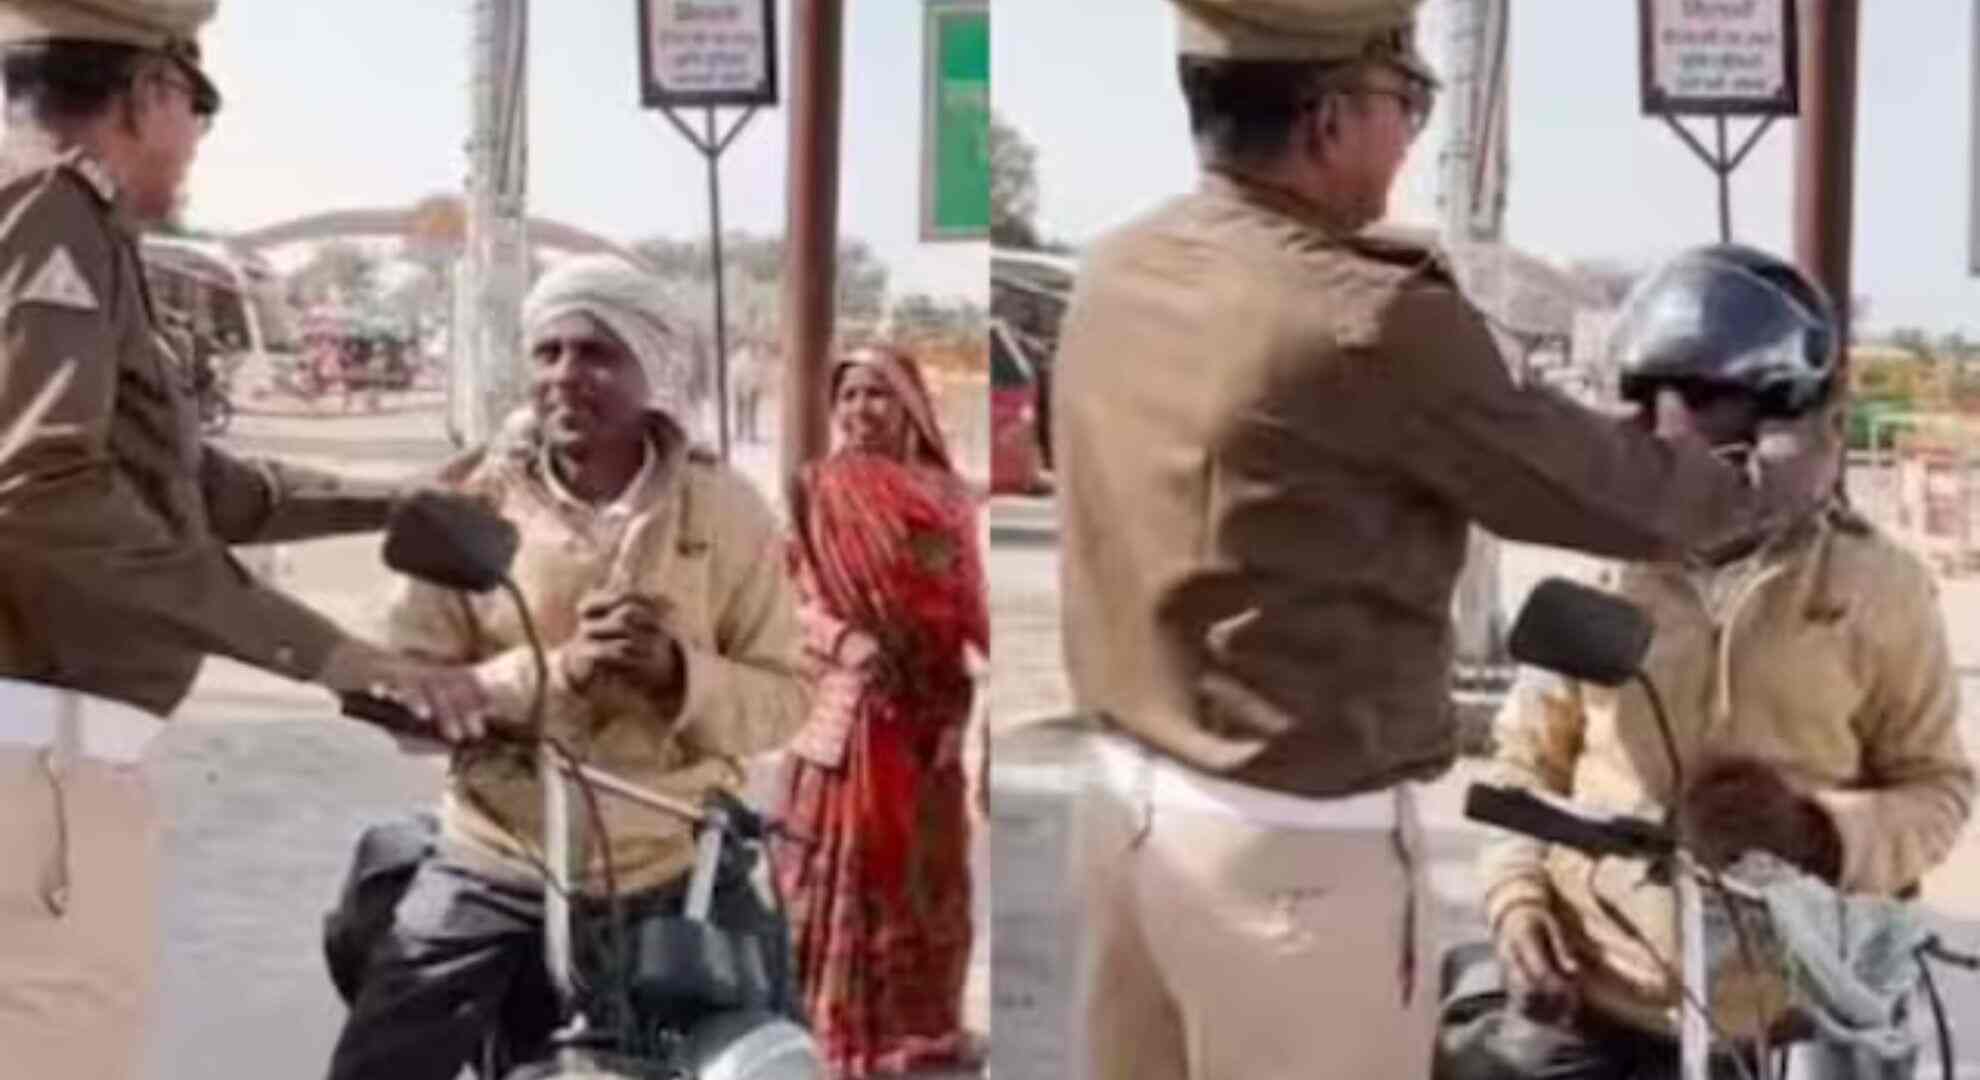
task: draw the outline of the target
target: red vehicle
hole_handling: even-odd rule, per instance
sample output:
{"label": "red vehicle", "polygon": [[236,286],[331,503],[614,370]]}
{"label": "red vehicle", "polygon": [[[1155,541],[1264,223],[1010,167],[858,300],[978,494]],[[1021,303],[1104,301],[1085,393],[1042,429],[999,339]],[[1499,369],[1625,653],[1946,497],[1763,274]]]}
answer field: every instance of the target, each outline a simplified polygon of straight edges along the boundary
{"label": "red vehicle", "polygon": [[1057,254],[993,249],[991,266],[992,362],[992,492],[998,494],[1047,494],[1052,490],[1049,437],[1052,353],[1075,273],[1073,259]]}
{"label": "red vehicle", "polygon": [[992,447],[991,489],[993,494],[1046,494],[1052,488],[1044,466],[1044,441],[1049,434],[1042,430],[1040,415],[1040,385],[1036,368],[1019,342],[1001,320],[991,321],[992,388],[991,393]]}

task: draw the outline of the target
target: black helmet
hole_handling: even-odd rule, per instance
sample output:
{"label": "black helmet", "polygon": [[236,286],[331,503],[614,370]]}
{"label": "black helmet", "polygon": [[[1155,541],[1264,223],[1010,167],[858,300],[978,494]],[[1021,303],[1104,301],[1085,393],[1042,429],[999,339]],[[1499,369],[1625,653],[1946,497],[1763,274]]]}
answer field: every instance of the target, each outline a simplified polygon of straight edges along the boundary
{"label": "black helmet", "polygon": [[1834,388],[1840,345],[1835,309],[1823,289],[1794,266],[1762,251],[1723,243],[1685,251],[1657,270],[1628,296],[1608,347],[1620,374],[1620,393],[1625,400],[1647,401],[1659,386],[1675,384],[1730,390],[1752,396],[1764,417],[1795,417],[1825,403]]}

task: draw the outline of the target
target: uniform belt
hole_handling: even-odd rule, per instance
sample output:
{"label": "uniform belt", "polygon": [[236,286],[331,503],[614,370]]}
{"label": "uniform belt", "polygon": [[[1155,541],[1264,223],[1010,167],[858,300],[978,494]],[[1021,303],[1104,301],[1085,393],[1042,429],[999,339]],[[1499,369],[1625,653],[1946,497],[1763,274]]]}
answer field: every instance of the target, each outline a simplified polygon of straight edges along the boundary
{"label": "uniform belt", "polygon": [[65,715],[75,719],[75,751],[79,756],[113,764],[136,763],[163,726],[161,719],[134,706],[67,688],[0,678],[0,745],[43,748],[57,747]]}
{"label": "uniform belt", "polygon": [[1313,798],[1296,796],[1218,778],[1188,769],[1144,747],[1119,737],[1103,735],[1095,738],[1099,777],[1115,793],[1146,799],[1151,805],[1175,811],[1223,815],[1253,824],[1296,829],[1359,829],[1386,830],[1396,828],[1398,795],[1393,788],[1334,798]]}

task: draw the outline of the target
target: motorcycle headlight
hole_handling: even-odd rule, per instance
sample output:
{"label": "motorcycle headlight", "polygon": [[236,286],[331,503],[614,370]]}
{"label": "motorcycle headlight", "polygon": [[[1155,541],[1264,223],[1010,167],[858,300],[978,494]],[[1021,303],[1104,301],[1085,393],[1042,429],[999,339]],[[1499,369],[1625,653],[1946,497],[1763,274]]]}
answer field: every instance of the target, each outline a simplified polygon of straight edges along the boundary
{"label": "motorcycle headlight", "polygon": [[700,1080],[824,1080],[826,1072],[809,1033],[799,1024],[767,1012],[722,1012],[697,1023],[686,1036],[684,1057]]}

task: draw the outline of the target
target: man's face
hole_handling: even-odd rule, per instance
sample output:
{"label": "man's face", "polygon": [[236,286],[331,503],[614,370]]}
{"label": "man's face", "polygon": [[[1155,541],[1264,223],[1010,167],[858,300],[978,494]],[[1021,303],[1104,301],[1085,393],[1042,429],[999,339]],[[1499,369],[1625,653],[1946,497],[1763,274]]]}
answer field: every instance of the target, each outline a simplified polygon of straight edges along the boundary
{"label": "man's face", "polygon": [[143,61],[137,69],[127,98],[129,175],[121,178],[127,188],[131,211],[143,221],[166,220],[178,205],[185,180],[212,117],[195,112],[196,91],[193,77],[177,63],[160,59]]}
{"label": "man's face", "polygon": [[544,437],[553,449],[581,455],[593,448],[640,440],[644,430],[643,411],[652,391],[638,361],[601,322],[588,315],[576,313],[556,319],[537,330],[530,341],[532,369],[532,403]]}
{"label": "man's face", "polygon": [[1736,389],[1708,383],[1672,381],[1655,385],[1647,398],[1640,400],[1639,422],[1660,439],[1671,443],[1690,442],[1719,450],[1752,445],[1759,420],[1758,410],[1751,396]]}
{"label": "man's face", "polygon": [[1331,185],[1352,197],[1357,228],[1384,218],[1390,192],[1411,145],[1426,121],[1433,98],[1429,87],[1387,64],[1364,64],[1341,85],[1331,88],[1321,106],[1312,112],[1324,158],[1334,178]]}

